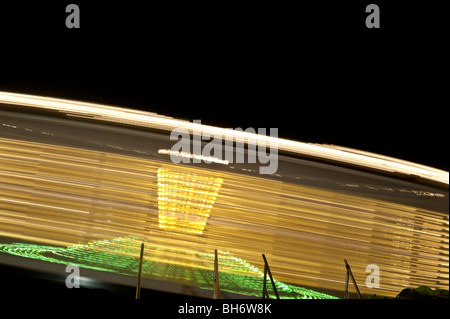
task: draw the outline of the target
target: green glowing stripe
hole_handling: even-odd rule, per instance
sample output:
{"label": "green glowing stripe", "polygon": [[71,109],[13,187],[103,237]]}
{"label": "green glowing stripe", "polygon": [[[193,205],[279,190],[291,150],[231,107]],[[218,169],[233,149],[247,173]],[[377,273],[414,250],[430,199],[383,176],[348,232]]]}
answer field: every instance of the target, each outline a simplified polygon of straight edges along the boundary
{"label": "green glowing stripe", "polygon": [[[64,248],[23,243],[0,244],[0,252],[43,261],[62,264],[74,264],[80,267],[90,269],[127,275],[135,276],[138,270],[138,259],[141,240],[132,236],[118,238],[111,240],[104,240],[81,245],[75,245]],[[210,254],[179,251],[172,249],[158,247],[146,242],[146,251],[150,251],[150,255],[147,253],[142,265],[142,276],[146,278],[183,284],[211,290],[213,286],[213,279],[214,275],[212,267],[214,255]],[[232,255],[228,252],[219,251],[218,255],[220,262],[220,282],[221,290],[241,294],[260,297],[262,293],[263,272],[246,261]],[[298,286],[284,283],[274,279],[277,290],[281,298],[304,299],[334,299],[335,297]],[[204,263],[196,262],[186,263],[161,261],[150,256],[155,252],[162,254],[167,253],[176,254],[188,261],[193,259],[204,261]],[[270,295],[275,296],[272,287],[268,281],[267,288]]]}

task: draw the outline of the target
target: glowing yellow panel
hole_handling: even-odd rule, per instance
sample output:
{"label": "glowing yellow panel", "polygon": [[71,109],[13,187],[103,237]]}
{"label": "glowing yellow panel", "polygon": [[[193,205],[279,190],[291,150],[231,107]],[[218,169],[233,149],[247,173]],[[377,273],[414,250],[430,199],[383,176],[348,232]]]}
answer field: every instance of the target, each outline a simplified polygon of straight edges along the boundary
{"label": "glowing yellow panel", "polygon": [[163,229],[167,229],[198,234],[202,234],[213,205],[215,201],[223,180],[221,178],[207,177],[173,170],[163,169],[159,169],[157,173],[158,193],[159,227]]}

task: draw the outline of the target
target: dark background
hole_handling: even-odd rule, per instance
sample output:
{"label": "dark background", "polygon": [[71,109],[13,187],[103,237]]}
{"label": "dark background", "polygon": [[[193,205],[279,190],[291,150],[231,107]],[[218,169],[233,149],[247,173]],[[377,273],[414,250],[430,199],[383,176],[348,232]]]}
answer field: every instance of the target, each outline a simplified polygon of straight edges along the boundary
{"label": "dark background", "polygon": [[[432,2],[393,1],[316,1],[291,4],[251,2],[244,5],[240,2],[142,4],[130,2],[83,1],[27,2],[0,5],[1,57],[0,90],[53,96],[141,109],[188,120],[201,119],[203,123],[232,128],[239,127],[278,127],[280,137],[302,141],[342,145],[401,158],[448,170],[448,156],[446,138],[447,116],[445,112],[443,95],[445,91],[443,66],[445,53],[443,46],[447,40],[442,34],[439,14],[442,10]],[[381,13],[381,29],[365,28],[365,6],[370,3],[378,3]],[[80,6],[81,29],[67,29],[65,8],[71,2]]]}

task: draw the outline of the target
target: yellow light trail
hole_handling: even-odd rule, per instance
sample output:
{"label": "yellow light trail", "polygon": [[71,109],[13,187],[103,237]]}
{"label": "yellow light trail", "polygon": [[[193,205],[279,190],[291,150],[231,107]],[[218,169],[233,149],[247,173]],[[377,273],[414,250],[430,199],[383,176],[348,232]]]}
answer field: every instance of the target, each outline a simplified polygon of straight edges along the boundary
{"label": "yellow light trail", "polygon": [[[171,132],[175,128],[188,130],[189,132],[200,131],[207,135],[220,135],[235,140],[254,140],[254,134],[178,120],[152,113],[91,103],[12,93],[0,91],[0,103],[28,106],[34,108],[56,111],[69,116],[93,119],[108,122],[128,124],[136,126],[162,130]],[[325,159],[386,172],[415,176],[439,183],[449,185],[449,174],[445,171],[399,159],[343,147],[324,145],[311,144],[267,136],[257,135],[258,142],[267,145],[277,145],[279,150],[312,157]]]}
{"label": "yellow light trail", "polygon": [[157,173],[158,179],[158,195],[159,227],[163,229],[170,229],[198,234],[202,233],[223,180],[219,178],[204,177],[196,174],[188,173],[182,173],[178,171],[172,171],[165,169],[158,169]]}
{"label": "yellow light trail", "polygon": [[[146,251],[145,259],[195,267],[209,267],[193,255],[186,258],[186,252],[210,254],[215,249],[227,252],[263,270],[261,252],[269,259],[272,273],[278,280],[298,285],[343,291],[345,272],[344,258],[349,261],[362,293],[395,296],[404,288],[425,285],[435,288],[449,288],[449,259],[448,214],[394,203],[261,178],[185,165],[178,165],[159,159],[146,159],[82,149],[0,138],[0,236],[62,246],[133,236],[154,243],[156,248]],[[161,217],[168,214],[168,204],[178,213],[200,219],[200,228],[174,223],[172,228],[161,228]],[[370,263],[380,266],[380,289],[368,289],[364,285],[367,274],[365,269]],[[183,199],[192,206],[183,213]]]}

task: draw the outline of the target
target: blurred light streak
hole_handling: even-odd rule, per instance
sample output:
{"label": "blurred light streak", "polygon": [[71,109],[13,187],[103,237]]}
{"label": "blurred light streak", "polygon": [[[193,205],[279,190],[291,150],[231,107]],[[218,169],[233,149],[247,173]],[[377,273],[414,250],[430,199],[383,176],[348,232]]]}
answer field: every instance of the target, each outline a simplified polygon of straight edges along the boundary
{"label": "blurred light streak", "polygon": [[[152,247],[146,254],[147,260],[182,267],[187,272],[194,272],[198,269],[212,270],[212,257],[206,264],[202,256],[212,256],[215,248],[228,253],[242,264],[262,269],[261,252],[270,258],[272,272],[279,281],[297,285],[342,291],[345,277],[344,257],[351,263],[357,282],[365,283],[365,266],[376,263],[381,269],[381,288],[376,290],[360,287],[362,293],[393,296],[406,287],[425,285],[435,288],[447,288],[449,283],[449,257],[448,214],[399,204],[256,177],[185,165],[176,165],[160,159],[146,159],[82,149],[0,138],[0,235],[12,241],[20,239],[60,247],[55,253],[86,262],[82,247],[90,247],[96,252],[105,251],[109,253],[96,262],[98,268],[120,273],[115,264],[116,256],[129,256],[128,262],[133,263],[140,253],[126,247],[135,243],[138,251],[137,239],[129,241],[130,235],[150,243]],[[180,215],[186,215],[199,221],[193,228],[174,223],[172,228],[161,228],[161,216],[170,216],[169,205]],[[243,285],[249,271],[231,267],[225,271],[242,277],[237,285]],[[169,280],[185,283],[186,279],[176,277]],[[207,286],[206,282],[192,281],[193,285]],[[248,288],[242,287],[233,289],[245,294]],[[159,280],[168,280],[161,269]],[[29,259],[36,255],[28,250]],[[191,208],[182,209],[189,201]],[[155,276],[148,271],[147,276]]]}
{"label": "blurred light streak", "polygon": [[[17,256],[68,265],[76,263],[79,267],[134,276],[137,270],[137,261],[135,257],[141,240],[135,237],[122,237],[117,239],[93,242],[83,245],[74,245],[67,247],[56,247],[23,243],[0,244],[0,251]],[[212,290],[213,273],[210,267],[213,261],[212,254],[199,253],[194,251],[175,251],[175,255],[172,255],[172,249],[154,245],[150,242],[145,244],[147,248],[144,257],[142,268],[143,275],[148,278],[178,283],[182,282],[206,289]],[[231,255],[227,252],[219,251],[219,266],[221,270],[221,290],[260,297],[263,272],[246,261]],[[275,279],[277,289],[283,298],[302,299],[335,299],[336,297],[293,285],[287,284]],[[179,261],[167,263],[167,256],[178,256]],[[190,259],[195,260],[196,263],[186,262]],[[157,257],[163,253],[165,258]]]}
{"label": "blurred light streak", "polygon": [[216,157],[208,156],[201,155],[184,152],[177,151],[173,151],[168,149],[159,149],[157,154],[163,154],[173,156],[182,157],[191,159],[195,159],[216,163],[227,165],[230,163],[226,160],[222,160]]}
{"label": "blurred light streak", "polygon": [[55,209],[68,211],[82,213],[86,214],[90,213],[88,211],[84,211],[72,209],[65,208],[47,205],[32,203],[33,202],[28,202],[13,200],[5,198],[1,198],[0,196],[0,201],[10,202],[22,204],[27,205],[37,206]]}
{"label": "blurred light streak", "polygon": [[[175,119],[152,113],[98,104],[21,94],[4,92],[0,92],[0,103],[22,105],[34,108],[56,111],[69,116],[74,116],[116,123],[120,123],[168,131],[175,129],[185,129],[192,133],[196,131],[206,135],[221,135],[230,140],[255,140],[255,135],[247,132],[220,128]],[[445,171],[399,159],[343,147],[324,145],[310,144],[262,135],[257,135],[259,143],[277,144],[279,150],[312,157],[325,159],[386,172],[414,176],[449,185],[449,174]]]}

